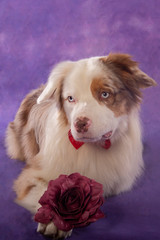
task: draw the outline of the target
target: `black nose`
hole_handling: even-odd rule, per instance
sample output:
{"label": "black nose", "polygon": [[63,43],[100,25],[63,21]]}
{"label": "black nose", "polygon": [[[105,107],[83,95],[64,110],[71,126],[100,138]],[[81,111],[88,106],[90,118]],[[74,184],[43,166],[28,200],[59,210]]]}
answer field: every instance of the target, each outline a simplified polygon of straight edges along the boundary
{"label": "black nose", "polygon": [[81,117],[77,118],[74,125],[76,130],[78,133],[82,133],[87,132],[89,127],[90,127],[91,123],[91,120],[85,117]]}

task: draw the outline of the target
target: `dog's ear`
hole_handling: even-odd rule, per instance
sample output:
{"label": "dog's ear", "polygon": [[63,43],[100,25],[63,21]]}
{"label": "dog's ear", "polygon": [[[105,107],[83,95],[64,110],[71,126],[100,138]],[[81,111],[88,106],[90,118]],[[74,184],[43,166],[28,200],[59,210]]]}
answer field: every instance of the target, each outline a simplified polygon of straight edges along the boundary
{"label": "dog's ear", "polygon": [[62,86],[63,85],[63,81],[64,79],[71,70],[73,68],[74,62],[68,61],[60,63],[59,64],[55,66],[51,72],[50,77],[49,75],[48,81],[45,88],[41,94],[38,98],[37,100],[37,104],[39,104],[45,101],[47,101],[51,99],[52,97],[58,101],[56,102],[60,102]]}
{"label": "dog's ear", "polygon": [[140,88],[145,88],[156,85],[156,82],[146,74],[142,71],[139,69],[138,64],[137,62],[133,61],[131,56],[127,54],[122,54],[116,53],[118,54],[114,54],[110,53],[107,57],[102,57],[100,60],[110,69],[111,69],[122,82],[125,88],[129,91],[130,91],[133,96],[135,95],[135,99],[141,96]]}

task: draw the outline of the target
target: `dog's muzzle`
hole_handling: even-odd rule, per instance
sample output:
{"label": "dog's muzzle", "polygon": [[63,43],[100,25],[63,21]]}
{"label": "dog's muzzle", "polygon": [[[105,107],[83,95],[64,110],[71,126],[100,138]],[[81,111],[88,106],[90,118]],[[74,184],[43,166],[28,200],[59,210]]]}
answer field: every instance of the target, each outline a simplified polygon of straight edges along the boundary
{"label": "dog's muzzle", "polygon": [[80,117],[76,119],[74,125],[75,128],[78,133],[84,133],[88,131],[89,127],[90,127],[92,122],[91,121],[91,120],[86,117]]}

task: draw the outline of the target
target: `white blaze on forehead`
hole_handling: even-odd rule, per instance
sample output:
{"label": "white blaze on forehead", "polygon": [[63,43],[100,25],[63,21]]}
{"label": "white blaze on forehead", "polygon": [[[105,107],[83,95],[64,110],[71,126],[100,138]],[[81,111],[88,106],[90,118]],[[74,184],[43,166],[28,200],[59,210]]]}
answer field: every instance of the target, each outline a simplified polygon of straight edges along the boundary
{"label": "white blaze on forehead", "polygon": [[66,96],[72,95],[78,98],[78,97],[85,98],[85,95],[89,96],[89,92],[91,94],[90,88],[92,80],[96,77],[100,75],[102,75],[102,70],[98,65],[98,57],[94,57],[96,58],[87,59],[78,61],[73,69],[70,73],[66,78],[63,85],[63,97],[68,97]]}

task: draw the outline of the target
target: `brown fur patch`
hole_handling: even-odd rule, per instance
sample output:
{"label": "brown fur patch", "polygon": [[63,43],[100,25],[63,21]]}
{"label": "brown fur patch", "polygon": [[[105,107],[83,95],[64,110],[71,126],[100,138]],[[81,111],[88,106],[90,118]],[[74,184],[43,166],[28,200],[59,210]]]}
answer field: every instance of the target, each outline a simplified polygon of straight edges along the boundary
{"label": "brown fur patch", "polygon": [[47,182],[41,177],[35,177],[34,175],[36,172],[37,174],[39,170],[34,168],[34,166],[28,165],[27,164],[17,179],[14,183],[14,184],[13,188],[17,195],[17,200],[21,200],[27,196],[31,190],[39,184],[43,184],[47,186]]}
{"label": "brown fur patch", "polygon": [[37,180],[46,184],[47,183],[43,178],[39,177],[38,176]]}
{"label": "brown fur patch", "polygon": [[25,126],[28,120],[29,114],[33,106],[36,104],[37,100],[37,99],[44,89],[44,85],[41,86],[41,87],[37,89],[30,92],[25,98],[22,102],[19,109],[17,113],[17,117],[20,123],[20,127],[21,127]]}
{"label": "brown fur patch", "polygon": [[51,99],[55,99],[58,107],[59,107],[60,111],[59,117],[59,121],[62,125],[66,125],[68,124],[68,120],[65,113],[63,105],[64,101],[63,96],[62,98],[63,84],[64,78],[61,78],[57,84],[56,89],[54,89],[53,93],[50,98]]}
{"label": "brown fur patch", "polygon": [[[13,158],[19,158],[23,160],[26,160],[28,164],[33,164],[38,167],[38,160],[34,161],[39,157],[35,158],[39,152],[41,145],[45,139],[44,134],[47,117],[50,111],[50,107],[53,105],[53,101],[50,97],[49,101],[45,101],[40,104],[37,104],[37,99],[42,92],[44,88],[44,86],[39,87],[41,88],[31,91],[25,98],[22,102],[14,120],[9,126],[7,131],[6,144],[8,151],[9,155]],[[61,90],[59,89],[60,96],[58,97],[60,102],[60,109],[59,120],[62,125],[64,125],[68,123],[63,107],[63,100],[61,97]],[[15,142],[17,142],[16,147],[17,145],[16,154],[15,153]],[[62,85],[58,86],[62,88]]]}
{"label": "brown fur patch", "polygon": [[21,200],[26,197],[26,195],[30,192],[32,188],[36,186],[37,185],[29,185],[31,186],[27,186],[22,193],[18,195],[17,200]]}
{"label": "brown fur patch", "polygon": [[[39,95],[40,95],[44,88],[43,84],[39,89],[34,90],[29,93],[22,102],[19,109],[13,122],[9,124],[7,131],[6,144],[9,151],[8,150],[9,153],[13,152],[14,154],[10,154],[13,158],[17,158],[23,160],[29,160],[33,158],[39,151],[39,146],[36,139],[35,134],[34,125],[33,128],[27,127],[29,116],[30,118],[31,111],[36,104],[37,99]],[[16,142],[17,149],[16,149],[16,153],[14,153],[15,151],[13,148],[15,148],[15,146],[14,142]]]}
{"label": "brown fur patch", "polygon": [[37,142],[35,137],[35,133],[34,129],[31,129],[30,131],[23,135],[22,136],[23,140],[21,140],[21,141],[24,151],[25,158],[30,160],[31,159],[39,152],[39,146]]}
{"label": "brown fur patch", "polygon": [[128,92],[129,100],[130,103],[132,100],[132,103],[137,104],[141,102],[142,94],[140,90],[140,88],[145,88],[151,86],[155,86],[156,82],[151,78],[140,70],[138,67],[138,63],[132,60],[130,55],[124,54],[109,54],[109,56],[105,58],[101,58],[100,61],[108,68],[105,70],[109,69],[113,72],[117,78],[123,83],[123,91]]}
{"label": "brown fur patch", "polygon": [[119,73],[120,69],[123,72],[127,72],[132,74],[132,72],[131,68],[137,67],[138,65],[138,63],[132,60],[130,55],[126,54],[120,54],[116,53],[118,54],[109,54],[108,57],[99,59],[108,66],[110,65],[111,68],[113,68],[115,73]]}
{"label": "brown fur patch", "polygon": [[6,133],[5,145],[7,149],[7,154],[13,159],[25,160],[24,159],[24,153],[23,153],[21,148],[20,147],[20,142],[18,137],[18,133],[16,131],[14,122],[10,122],[7,128]]}
{"label": "brown fur patch", "polygon": [[[124,89],[116,88],[116,84],[118,87],[118,83],[115,84],[114,88],[109,85],[109,81],[106,79],[97,78],[93,80],[91,86],[91,91],[93,96],[100,104],[104,104],[110,109],[114,112],[115,116],[117,117],[121,115],[129,112],[131,105],[132,101],[130,98],[130,94]],[[105,92],[109,93],[109,97],[105,99],[102,99],[101,96],[102,92]]]}

